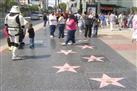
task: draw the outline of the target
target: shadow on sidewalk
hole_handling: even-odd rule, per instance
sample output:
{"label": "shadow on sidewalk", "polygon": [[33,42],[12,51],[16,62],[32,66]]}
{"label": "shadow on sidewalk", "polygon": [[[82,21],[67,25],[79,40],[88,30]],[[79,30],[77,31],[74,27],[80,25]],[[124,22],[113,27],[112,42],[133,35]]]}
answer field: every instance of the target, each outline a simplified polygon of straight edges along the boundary
{"label": "shadow on sidewalk", "polygon": [[43,59],[48,58],[52,55],[36,55],[28,56],[30,55],[28,55],[20,56],[24,59],[23,60],[29,59],[33,59],[37,60],[38,59]]}

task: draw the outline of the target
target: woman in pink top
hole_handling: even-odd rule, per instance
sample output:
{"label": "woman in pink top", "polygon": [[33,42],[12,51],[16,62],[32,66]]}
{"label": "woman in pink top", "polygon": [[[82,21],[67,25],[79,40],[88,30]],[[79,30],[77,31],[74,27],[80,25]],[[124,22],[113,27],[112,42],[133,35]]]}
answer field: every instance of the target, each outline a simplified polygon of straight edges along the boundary
{"label": "woman in pink top", "polygon": [[70,40],[71,42],[72,40],[72,44],[75,43],[75,32],[77,28],[77,23],[76,18],[73,14],[71,15],[70,15],[66,22],[67,38],[65,44],[66,46]]}

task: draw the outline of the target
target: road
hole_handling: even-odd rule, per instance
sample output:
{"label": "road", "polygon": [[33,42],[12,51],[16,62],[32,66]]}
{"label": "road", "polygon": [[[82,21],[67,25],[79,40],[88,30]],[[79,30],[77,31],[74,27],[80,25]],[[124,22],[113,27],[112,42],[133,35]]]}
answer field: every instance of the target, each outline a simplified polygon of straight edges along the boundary
{"label": "road", "polygon": [[44,21],[42,20],[31,20],[32,23],[35,27],[35,25],[40,23]]}

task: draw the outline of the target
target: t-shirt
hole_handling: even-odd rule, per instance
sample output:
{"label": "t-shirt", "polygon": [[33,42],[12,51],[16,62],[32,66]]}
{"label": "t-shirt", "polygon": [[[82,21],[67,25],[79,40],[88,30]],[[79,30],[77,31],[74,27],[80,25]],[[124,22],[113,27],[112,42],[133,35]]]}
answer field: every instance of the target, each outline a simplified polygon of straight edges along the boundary
{"label": "t-shirt", "polygon": [[34,38],[35,34],[34,30],[35,29],[32,28],[28,29],[29,37],[30,38]]}
{"label": "t-shirt", "polygon": [[57,25],[57,17],[56,16],[51,14],[50,16],[49,14],[49,25]]}

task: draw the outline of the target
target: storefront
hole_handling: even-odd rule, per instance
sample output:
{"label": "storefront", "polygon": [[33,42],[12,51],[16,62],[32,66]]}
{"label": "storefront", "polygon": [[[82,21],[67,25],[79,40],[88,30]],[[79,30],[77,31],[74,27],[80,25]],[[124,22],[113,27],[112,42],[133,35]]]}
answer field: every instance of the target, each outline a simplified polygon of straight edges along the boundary
{"label": "storefront", "polygon": [[108,14],[108,13],[112,12],[112,11],[116,13],[117,11],[118,6],[116,5],[110,5],[104,4],[100,4],[100,13]]}
{"label": "storefront", "polygon": [[87,12],[91,12],[95,13],[93,12],[97,13],[101,13],[108,14],[110,12],[115,11],[113,12],[117,13],[117,9],[120,7],[116,5],[112,5],[108,4],[110,5],[104,4],[96,3],[94,4],[90,5],[92,4],[87,4]]}

